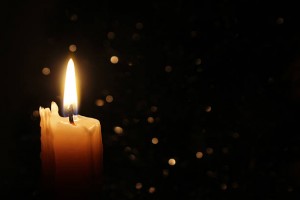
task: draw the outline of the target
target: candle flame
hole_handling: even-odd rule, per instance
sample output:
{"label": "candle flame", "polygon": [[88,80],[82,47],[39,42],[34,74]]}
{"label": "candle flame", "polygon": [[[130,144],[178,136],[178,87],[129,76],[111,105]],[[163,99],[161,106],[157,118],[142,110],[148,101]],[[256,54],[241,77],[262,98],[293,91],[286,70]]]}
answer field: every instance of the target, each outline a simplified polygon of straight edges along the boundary
{"label": "candle flame", "polygon": [[68,111],[68,110],[71,104],[76,114],[77,108],[77,97],[76,80],[74,63],[72,59],[70,59],[67,66],[65,82],[64,93],[64,98],[63,102],[64,106],[64,111]]}

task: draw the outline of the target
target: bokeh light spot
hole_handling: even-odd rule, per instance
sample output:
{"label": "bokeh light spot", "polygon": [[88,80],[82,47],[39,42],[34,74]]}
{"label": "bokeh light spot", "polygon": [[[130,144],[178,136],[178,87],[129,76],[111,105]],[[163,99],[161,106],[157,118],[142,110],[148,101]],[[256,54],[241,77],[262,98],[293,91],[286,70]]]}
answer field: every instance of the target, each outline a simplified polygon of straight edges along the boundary
{"label": "bokeh light spot", "polygon": [[134,154],[130,154],[129,157],[129,159],[133,161],[136,160],[136,156]]}
{"label": "bokeh light spot", "polygon": [[168,73],[170,73],[172,70],[172,66],[168,65],[165,67],[165,71]]}
{"label": "bokeh light spot", "polygon": [[111,40],[113,40],[115,37],[115,33],[113,32],[108,32],[107,34],[107,38]]}
{"label": "bokeh light spot", "polygon": [[221,186],[221,190],[226,190],[227,188],[227,184],[223,183],[224,184],[221,184],[220,188]]}
{"label": "bokeh light spot", "polygon": [[124,149],[125,152],[131,152],[131,150],[132,150],[130,146],[126,146]]}
{"label": "bokeh light spot", "polygon": [[110,58],[110,62],[113,64],[117,64],[119,62],[119,58],[117,56],[113,56]]}
{"label": "bokeh light spot", "polygon": [[201,152],[197,152],[196,154],[196,158],[201,159],[203,157],[203,153]]}
{"label": "bokeh light spot", "polygon": [[232,135],[232,136],[234,139],[238,139],[240,136],[238,132],[234,132]]}
{"label": "bokeh light spot", "polygon": [[111,63],[113,64],[117,64],[119,62],[119,58],[116,56],[112,56],[110,59]]}
{"label": "bokeh light spot", "polygon": [[123,125],[125,125],[125,126],[129,124],[130,123],[129,119],[125,118],[122,120]]}
{"label": "bokeh light spot", "polygon": [[284,23],[284,18],[280,17],[278,19],[277,17],[276,23],[280,25]]}
{"label": "bokeh light spot", "polygon": [[157,112],[158,108],[157,106],[156,106],[151,106],[150,110],[152,110],[150,111],[154,113]]}
{"label": "bokeh light spot", "polygon": [[153,117],[148,117],[147,120],[148,123],[154,123],[154,121],[155,121]]}
{"label": "bokeh light spot", "polygon": [[107,95],[106,97],[106,101],[109,103],[113,102],[114,99],[112,95]]}
{"label": "bokeh light spot", "polygon": [[195,70],[199,73],[201,73],[203,70],[203,68],[201,67],[199,67]]}
{"label": "bokeh light spot", "polygon": [[236,182],[234,182],[233,181],[232,186],[233,189],[237,189],[239,186],[240,185]]}
{"label": "bokeh light spot", "polygon": [[70,20],[74,22],[78,20],[78,15],[77,14],[73,14],[70,16]]}
{"label": "bokeh light spot", "polygon": [[152,144],[158,144],[159,141],[158,138],[154,137],[153,139],[152,137]]}
{"label": "bokeh light spot", "polygon": [[136,29],[140,30],[143,29],[143,23],[139,22],[137,23],[136,24]]}
{"label": "bokeh light spot", "polygon": [[155,191],[156,190],[155,187],[150,187],[148,191],[149,191],[150,194],[153,194]]}
{"label": "bokeh light spot", "polygon": [[50,68],[46,67],[45,66],[42,70],[42,74],[46,76],[50,74],[51,72]]}
{"label": "bokeh light spot", "polygon": [[289,192],[293,192],[294,190],[294,188],[290,186],[289,186],[287,190]]}
{"label": "bokeh light spot", "polygon": [[78,47],[74,44],[71,44],[69,47],[69,51],[72,52],[76,52],[77,48]]}
{"label": "bokeh light spot", "polygon": [[119,135],[123,134],[123,128],[119,126],[115,126],[114,128],[114,132]]}
{"label": "bokeh light spot", "polygon": [[216,173],[210,170],[209,169],[206,173],[208,177],[215,178],[216,177]]}
{"label": "bokeh light spot", "polygon": [[140,40],[140,34],[136,33],[135,33],[132,35],[132,39],[136,41]]}
{"label": "bokeh light spot", "polygon": [[195,65],[201,65],[202,61],[200,58],[197,58],[195,61]]}
{"label": "bokeh light spot", "polygon": [[99,106],[99,107],[104,106],[105,101],[101,99],[97,99],[95,102],[96,105]]}
{"label": "bokeh light spot", "polygon": [[34,118],[35,117],[39,117],[39,111],[38,110],[34,110],[32,114]]}
{"label": "bokeh light spot", "polygon": [[190,34],[192,38],[195,38],[197,35],[197,31],[191,31],[191,33]]}
{"label": "bokeh light spot", "polygon": [[166,176],[165,177],[169,175],[169,170],[168,169],[164,169],[162,173],[164,175],[162,176]]}
{"label": "bokeh light spot", "polygon": [[214,153],[214,149],[210,147],[209,146],[206,150],[206,152],[209,156],[210,155]]}
{"label": "bokeh light spot", "polygon": [[133,117],[133,122],[136,124],[140,122],[140,119],[134,118]]}
{"label": "bokeh light spot", "polygon": [[211,112],[212,109],[211,106],[207,106],[205,109],[205,112]]}
{"label": "bokeh light spot", "polygon": [[142,189],[142,185],[143,187],[142,183],[138,182],[138,184],[137,182],[135,186],[136,188],[138,190]]}
{"label": "bokeh light spot", "polygon": [[168,164],[172,166],[174,166],[176,164],[176,160],[173,158],[172,158],[168,160]]}
{"label": "bokeh light spot", "polygon": [[225,148],[222,148],[222,153],[224,154],[228,154],[229,153],[229,149],[227,147],[223,147]]}

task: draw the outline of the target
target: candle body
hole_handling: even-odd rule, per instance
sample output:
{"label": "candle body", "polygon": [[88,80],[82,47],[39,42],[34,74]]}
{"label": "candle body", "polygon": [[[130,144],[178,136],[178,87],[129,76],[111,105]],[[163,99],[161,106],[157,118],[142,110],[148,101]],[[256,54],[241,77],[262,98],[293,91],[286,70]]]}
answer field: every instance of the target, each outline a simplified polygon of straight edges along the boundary
{"label": "candle body", "polygon": [[96,119],[86,117],[78,115],[74,117],[75,125],[71,124],[70,123],[68,118],[59,116],[58,111],[58,107],[53,101],[51,105],[51,110],[48,108],[40,108],[41,125],[41,152],[42,174],[44,185],[47,189],[52,190],[55,194],[62,198],[74,195],[74,196],[90,194],[100,189],[101,181],[102,162],[103,152],[101,130],[100,122]]}

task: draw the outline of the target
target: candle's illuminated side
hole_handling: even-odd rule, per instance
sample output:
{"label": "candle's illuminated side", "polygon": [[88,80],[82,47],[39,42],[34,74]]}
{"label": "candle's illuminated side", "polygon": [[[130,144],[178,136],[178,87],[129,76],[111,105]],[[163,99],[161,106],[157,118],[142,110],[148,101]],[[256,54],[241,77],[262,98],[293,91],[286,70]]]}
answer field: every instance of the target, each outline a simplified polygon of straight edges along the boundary
{"label": "candle's illuminated side", "polygon": [[[101,127],[99,120],[79,115],[74,119],[75,125],[71,123],[68,117],[61,117],[58,111],[58,107],[56,103],[52,101],[51,105],[51,109],[40,107],[40,114],[41,120],[40,124],[41,128],[41,156],[43,181],[45,184],[46,190],[54,190],[58,200],[59,199],[78,197],[79,193],[85,196],[96,190],[100,191],[98,187],[101,182],[101,178],[103,150],[102,142]],[[64,107],[72,105],[76,110],[77,106],[77,96],[76,87],[74,63],[71,59],[68,64],[65,85]]]}
{"label": "candle's illuminated side", "polygon": [[39,112],[40,116],[41,136],[40,141],[41,139],[41,151],[40,155],[41,161],[42,175],[42,179],[43,189],[48,191],[46,192],[51,192],[53,188],[55,175],[55,159],[53,143],[53,133],[50,125],[51,113],[50,109],[49,108],[43,109],[45,108],[40,107]]}

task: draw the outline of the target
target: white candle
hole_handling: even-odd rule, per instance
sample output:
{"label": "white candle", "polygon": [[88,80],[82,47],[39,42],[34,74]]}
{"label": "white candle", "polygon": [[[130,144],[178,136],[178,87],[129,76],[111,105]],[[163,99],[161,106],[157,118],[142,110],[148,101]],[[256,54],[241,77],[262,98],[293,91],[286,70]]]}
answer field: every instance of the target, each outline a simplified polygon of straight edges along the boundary
{"label": "white candle", "polygon": [[[63,198],[70,196],[78,197],[78,194],[86,194],[93,191],[100,185],[101,179],[102,162],[103,152],[101,129],[100,122],[96,119],[86,117],[78,115],[67,117],[61,117],[58,112],[58,107],[56,103],[52,101],[51,105],[51,109],[40,107],[40,115],[41,119],[40,123],[41,129],[41,156],[43,180],[45,184],[45,189],[54,190],[57,196]],[[65,87],[64,106],[65,109],[72,105],[74,109],[77,109],[76,89],[74,63],[71,59],[68,64]],[[70,123],[70,117],[73,117],[74,123]]]}

